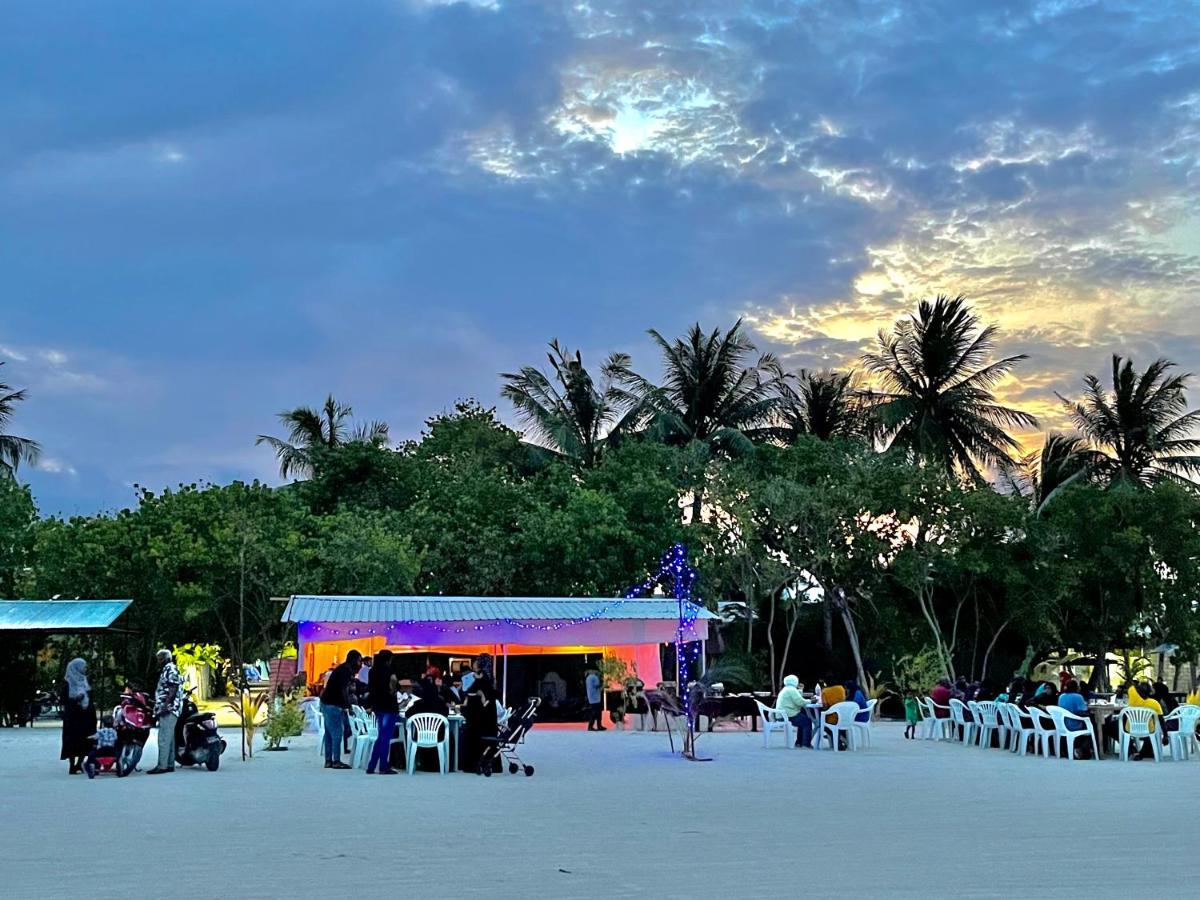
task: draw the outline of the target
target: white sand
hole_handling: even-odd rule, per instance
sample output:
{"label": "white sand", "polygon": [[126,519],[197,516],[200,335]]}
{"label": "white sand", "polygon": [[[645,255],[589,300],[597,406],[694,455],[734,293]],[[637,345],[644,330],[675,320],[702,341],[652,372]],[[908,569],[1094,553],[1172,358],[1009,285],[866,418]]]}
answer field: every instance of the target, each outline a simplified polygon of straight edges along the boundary
{"label": "white sand", "polygon": [[[535,897],[948,896],[1069,897],[1196,896],[1200,884],[1190,878],[1200,845],[1197,803],[1200,763],[1064,762],[902,739],[900,725],[878,725],[874,749],[856,754],[821,753],[762,746],[761,734],[721,733],[702,737],[699,749],[716,760],[694,764],[669,756],[664,734],[535,729],[522,754],[538,768],[534,778],[420,775],[385,778],[322,770],[311,735],[296,740],[288,753],[263,753],[242,764],[232,745],[218,773],[190,770],[156,778],[68,777],[57,759],[58,733],[54,729],[0,730],[0,810],[5,860],[0,895],[16,898],[152,896],[270,898],[531,896]],[[481,867],[493,873],[486,884],[472,878]]]}

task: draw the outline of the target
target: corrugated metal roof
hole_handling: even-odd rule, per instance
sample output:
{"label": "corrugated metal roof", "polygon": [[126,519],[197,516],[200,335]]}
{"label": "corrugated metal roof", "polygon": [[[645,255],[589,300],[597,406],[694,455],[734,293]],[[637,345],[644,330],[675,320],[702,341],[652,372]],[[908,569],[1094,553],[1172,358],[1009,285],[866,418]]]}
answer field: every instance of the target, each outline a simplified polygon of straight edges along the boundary
{"label": "corrugated metal roof", "polygon": [[[630,620],[675,620],[678,616],[678,602],[669,598],[567,598],[400,596],[394,597],[293,595],[289,601],[282,617],[284,622],[410,622],[495,621],[509,619],[518,621],[545,620],[555,621],[589,619]],[[705,608],[698,617],[704,619],[717,618]]]}
{"label": "corrugated metal roof", "polygon": [[0,601],[0,630],[42,630],[47,631],[101,629],[109,627],[131,604],[132,600],[51,600],[45,601],[19,600],[15,601]]}

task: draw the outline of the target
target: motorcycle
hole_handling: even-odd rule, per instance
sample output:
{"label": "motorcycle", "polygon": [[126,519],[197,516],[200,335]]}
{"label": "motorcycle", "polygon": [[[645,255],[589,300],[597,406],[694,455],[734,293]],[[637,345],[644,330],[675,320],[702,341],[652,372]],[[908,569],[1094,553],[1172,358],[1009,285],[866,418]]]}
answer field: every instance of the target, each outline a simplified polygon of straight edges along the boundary
{"label": "motorcycle", "polygon": [[117,777],[124,777],[136,770],[152,728],[156,722],[153,712],[153,703],[146,692],[130,686],[122,694],[118,705],[113,711],[114,725],[118,736],[116,761],[115,765]]}
{"label": "motorcycle", "polygon": [[226,741],[218,734],[215,712],[200,712],[192,696],[193,690],[187,690],[184,696],[183,706],[175,727],[175,747],[176,763],[184,766],[203,765],[211,772],[217,771],[220,763],[220,757],[227,747]]}

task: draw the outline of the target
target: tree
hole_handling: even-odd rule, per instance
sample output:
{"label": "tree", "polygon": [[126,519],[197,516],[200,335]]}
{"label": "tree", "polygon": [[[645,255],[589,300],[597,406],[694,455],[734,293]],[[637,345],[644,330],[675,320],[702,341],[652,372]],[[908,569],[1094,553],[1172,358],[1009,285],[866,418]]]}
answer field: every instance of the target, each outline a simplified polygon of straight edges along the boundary
{"label": "tree", "polygon": [[800,435],[811,435],[825,442],[837,438],[862,438],[868,434],[870,422],[861,392],[854,385],[854,374],[831,371],[811,372],[802,368],[797,376],[795,386],[785,383],[781,411],[784,441],[790,442]]}
{"label": "tree", "polygon": [[279,413],[278,417],[288,430],[288,438],[282,439],[266,435],[258,435],[256,446],[265,443],[273,449],[279,462],[281,478],[292,476],[307,477],[313,473],[315,448],[332,449],[347,443],[362,443],[381,445],[388,443],[388,426],[382,420],[363,423],[351,429],[347,422],[353,412],[351,407],[339,402],[330,393],[320,410],[305,406]]}
{"label": "tree", "polygon": [[35,464],[40,454],[40,446],[31,439],[9,434],[7,429],[15,411],[15,405],[26,399],[26,392],[22,390],[15,390],[5,383],[0,382],[0,476],[13,477],[21,462]]}
{"label": "tree", "polygon": [[[516,373],[501,373],[505,383],[501,394],[513,404],[522,423],[527,429],[526,436],[538,445],[567,458],[580,468],[592,468],[597,464],[605,444],[628,429],[636,415],[630,410],[623,411],[622,396],[606,376],[598,388],[577,350],[573,355],[555,340],[551,340],[548,358],[552,372],[550,376],[531,366],[524,367]],[[607,373],[629,367],[629,358],[622,354],[613,354],[605,362],[601,372]]]}
{"label": "tree", "polygon": [[982,328],[962,296],[953,299],[939,295],[934,301],[921,301],[915,315],[899,321],[890,333],[880,332],[876,351],[862,357],[867,370],[877,378],[881,389],[870,398],[882,440],[914,457],[980,480],[979,464],[995,468],[1012,467],[1019,444],[1005,429],[1037,427],[1034,416],[998,403],[992,389],[1026,356],[1020,354],[991,362],[997,328],[993,325]]}
{"label": "tree", "polygon": [[37,512],[31,493],[27,486],[19,484],[12,478],[0,478],[0,598],[18,599],[20,590],[28,579],[28,568],[34,559],[33,555]]}
{"label": "tree", "polygon": [[[608,370],[623,397],[646,418],[648,435],[669,444],[680,445],[691,444],[701,448],[705,460],[720,452],[736,454],[752,450],[756,439],[765,439],[776,433],[772,430],[781,402],[781,387],[787,377],[770,353],[754,358],[755,346],[743,333],[740,320],[723,335],[719,328],[706,335],[698,323],[691,326],[685,336],[669,342],[653,329],[648,332],[662,353],[664,368],[661,386],[632,371],[627,361]],[[704,471],[697,473],[693,484],[692,523],[700,523],[704,488]]]}
{"label": "tree", "polygon": [[1114,354],[1112,361],[1112,391],[1106,390],[1095,375],[1089,374],[1084,377],[1085,393],[1081,401],[1063,400],[1074,422],[1096,452],[1095,467],[1099,476],[1108,482],[1144,486],[1165,479],[1188,479],[1200,474],[1200,439],[1194,435],[1200,423],[1200,410],[1188,412],[1186,396],[1187,374],[1169,374],[1176,364],[1159,358],[1138,375],[1131,361]]}
{"label": "tree", "polygon": [[1040,513],[1048,503],[1067,487],[1089,477],[1095,470],[1099,461],[1096,453],[1088,448],[1085,440],[1077,436],[1053,432],[1048,434],[1041,449],[1024,457],[1021,464],[1024,482],[1029,485],[1034,510]]}

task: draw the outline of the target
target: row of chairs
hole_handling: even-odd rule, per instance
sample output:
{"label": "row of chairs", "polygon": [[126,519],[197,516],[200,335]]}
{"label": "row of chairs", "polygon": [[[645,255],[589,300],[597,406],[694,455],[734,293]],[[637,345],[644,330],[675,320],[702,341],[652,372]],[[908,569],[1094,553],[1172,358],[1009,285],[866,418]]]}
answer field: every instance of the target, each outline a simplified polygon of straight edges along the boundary
{"label": "row of chairs", "polygon": [[[927,739],[958,740],[983,747],[991,747],[994,739],[998,746],[1023,756],[1031,744],[1035,755],[1057,756],[1060,743],[1065,743],[1064,759],[1074,760],[1075,743],[1080,740],[1091,743],[1094,759],[1101,759],[1090,717],[1077,715],[1059,706],[1050,706],[1045,711],[1032,706],[1024,710],[1015,704],[997,701],[973,701],[966,703],[952,698],[948,706],[941,706],[928,697],[918,701],[923,717],[923,736]],[[1149,739],[1156,760],[1160,759],[1160,738],[1155,732],[1157,715],[1150,708],[1128,707],[1121,711],[1118,724],[1121,760],[1127,760],[1130,748],[1143,739]],[[1166,718],[1180,721],[1179,729],[1170,733],[1170,748],[1173,759],[1181,760],[1200,750],[1195,733],[1200,718],[1200,706],[1182,706]]]}
{"label": "row of chairs", "polygon": [[[858,721],[858,715],[865,711],[853,701],[841,702],[819,711],[815,726],[815,747],[820,750],[822,741],[827,738],[833,751],[838,751],[842,733],[846,736],[846,747],[850,750],[858,750],[860,743],[868,749],[871,745],[871,725],[878,700],[868,700],[866,721]],[[781,731],[785,736],[786,746],[790,746],[796,741],[793,733],[794,727],[784,712],[776,708],[768,707],[756,700],[765,747],[769,746],[770,735]]]}

